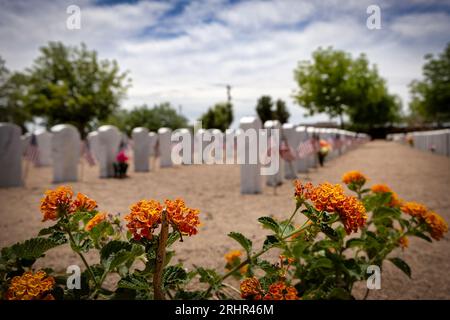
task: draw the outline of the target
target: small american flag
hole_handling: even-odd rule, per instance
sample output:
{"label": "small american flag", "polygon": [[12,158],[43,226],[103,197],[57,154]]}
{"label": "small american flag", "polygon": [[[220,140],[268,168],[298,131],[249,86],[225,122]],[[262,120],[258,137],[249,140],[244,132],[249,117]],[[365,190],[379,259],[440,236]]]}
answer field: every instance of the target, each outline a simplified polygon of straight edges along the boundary
{"label": "small american flag", "polygon": [[37,138],[35,134],[34,133],[31,135],[30,142],[28,145],[24,155],[26,160],[29,161],[35,165],[35,166],[39,164],[39,152]]}
{"label": "small american flag", "polygon": [[94,157],[91,151],[90,145],[88,140],[84,140],[82,147],[82,155],[87,162],[90,166],[95,166],[96,162]]}
{"label": "small american flag", "polygon": [[314,147],[311,140],[309,138],[308,140],[301,142],[298,147],[298,155],[300,159],[302,159],[308,156],[314,152]]}
{"label": "small american flag", "polygon": [[296,158],[294,153],[292,149],[285,140],[282,140],[280,146],[280,155],[283,160],[291,162],[292,161]]}

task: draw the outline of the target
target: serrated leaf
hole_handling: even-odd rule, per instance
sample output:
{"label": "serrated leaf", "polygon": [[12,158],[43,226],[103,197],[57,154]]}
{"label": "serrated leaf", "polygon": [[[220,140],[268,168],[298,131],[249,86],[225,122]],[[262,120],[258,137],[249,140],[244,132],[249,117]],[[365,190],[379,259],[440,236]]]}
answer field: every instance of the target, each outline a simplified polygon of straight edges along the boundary
{"label": "serrated leaf", "polygon": [[327,258],[323,257],[322,257],[312,261],[310,268],[311,270],[319,268],[325,268],[329,269],[333,268],[333,264],[331,260]]}
{"label": "serrated leaf", "polygon": [[123,288],[135,290],[137,291],[142,290],[149,290],[149,284],[147,281],[145,277],[135,274],[131,274],[126,277],[121,279],[117,284],[118,288]]}
{"label": "serrated leaf", "polygon": [[182,267],[178,266],[168,266],[164,271],[162,280],[164,288],[165,287],[182,283],[187,280],[187,273]]}
{"label": "serrated leaf", "polygon": [[270,247],[275,246],[280,242],[276,236],[272,235],[268,235],[265,240],[263,246],[264,249],[266,249]]}
{"label": "serrated leaf", "polygon": [[36,259],[40,257],[47,251],[51,249],[60,245],[60,243],[52,239],[46,238],[33,238],[25,241],[21,243],[17,243],[10,247],[10,251],[20,259]]}
{"label": "serrated leaf", "polygon": [[236,232],[231,232],[227,235],[239,243],[244,249],[247,253],[249,256],[252,249],[252,241],[250,240],[240,233]]}
{"label": "serrated leaf", "polygon": [[408,264],[403,260],[400,258],[397,257],[393,258],[389,258],[388,260],[392,262],[395,266],[405,273],[410,279],[411,277],[411,270]]}
{"label": "serrated leaf", "polygon": [[197,267],[196,269],[200,277],[200,282],[204,283],[208,283],[210,285],[214,288],[216,288],[220,287],[221,277],[216,271],[212,269],[208,269],[200,267]]}
{"label": "serrated leaf", "polygon": [[277,234],[280,232],[280,227],[278,223],[272,218],[267,216],[262,217],[258,218],[258,221],[266,228],[271,230]]}
{"label": "serrated leaf", "polygon": [[180,239],[180,235],[179,232],[175,231],[173,232],[172,232],[168,235],[167,244],[166,246],[169,247],[173,244],[178,240]]}
{"label": "serrated leaf", "polygon": [[121,250],[130,250],[132,246],[132,244],[128,242],[117,240],[113,240],[109,242],[101,249],[100,254],[100,256],[101,260],[105,260],[112,254],[117,252]]}

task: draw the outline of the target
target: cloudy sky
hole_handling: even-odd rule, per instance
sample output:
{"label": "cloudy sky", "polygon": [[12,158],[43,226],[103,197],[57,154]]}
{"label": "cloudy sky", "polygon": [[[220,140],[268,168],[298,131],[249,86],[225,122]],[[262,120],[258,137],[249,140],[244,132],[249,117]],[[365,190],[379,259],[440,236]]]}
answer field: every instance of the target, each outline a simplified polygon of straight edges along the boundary
{"label": "cloudy sky", "polygon": [[[324,114],[305,119],[303,110],[293,102],[292,95],[296,87],[293,77],[293,71],[299,60],[309,59],[316,48],[330,46],[350,52],[355,56],[365,52],[371,62],[377,64],[381,75],[387,79],[390,91],[401,96],[405,109],[409,100],[408,84],[412,79],[420,78],[424,54],[441,52],[450,38],[450,1],[414,0],[406,1],[348,0],[302,1],[298,0],[258,1],[213,0],[203,1],[108,1],[0,0],[0,53],[10,70],[19,70],[30,66],[40,47],[51,41],[61,41],[67,44],[86,43],[89,48],[97,50],[101,58],[116,59],[122,70],[129,70],[133,85],[122,107],[128,108],[145,103],[149,105],[169,100],[175,106],[182,105],[182,112],[192,121],[199,117],[209,106],[226,99],[225,84],[231,84],[236,118],[253,114],[257,98],[266,93],[287,102],[294,123],[329,120]],[[366,25],[367,7],[373,3],[381,8],[381,30],[369,30]],[[81,10],[81,30],[69,30],[66,26],[68,5],[77,5]]]}

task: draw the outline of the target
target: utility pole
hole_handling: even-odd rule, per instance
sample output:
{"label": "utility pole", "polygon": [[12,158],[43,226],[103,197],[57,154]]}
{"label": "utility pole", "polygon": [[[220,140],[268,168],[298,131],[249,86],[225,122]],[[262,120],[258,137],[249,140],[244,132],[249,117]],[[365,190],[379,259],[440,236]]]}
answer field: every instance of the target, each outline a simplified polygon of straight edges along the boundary
{"label": "utility pole", "polygon": [[227,94],[227,100],[230,105],[231,103],[231,86],[227,84],[226,86]]}

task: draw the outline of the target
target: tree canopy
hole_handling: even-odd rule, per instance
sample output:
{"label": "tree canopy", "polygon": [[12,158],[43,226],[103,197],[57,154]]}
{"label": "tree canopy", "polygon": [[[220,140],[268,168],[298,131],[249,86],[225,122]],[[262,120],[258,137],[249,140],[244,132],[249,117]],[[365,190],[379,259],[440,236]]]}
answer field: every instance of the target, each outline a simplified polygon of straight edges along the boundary
{"label": "tree canopy", "polygon": [[430,54],[425,55],[426,61],[422,68],[423,80],[415,80],[410,83],[410,92],[412,96],[410,107],[412,113],[418,115],[428,121],[450,121],[450,44],[449,42],[443,52],[436,57]]}
{"label": "tree canopy", "polygon": [[117,110],[104,121],[104,124],[109,124],[117,126],[121,131],[130,134],[133,129],[137,127],[144,127],[151,131],[156,131],[162,127],[167,127],[173,130],[180,128],[184,128],[188,126],[188,120],[167,102],[165,102],[150,108],[146,105],[141,106],[129,111],[121,109]]}
{"label": "tree canopy", "polygon": [[370,66],[366,56],[362,54],[354,60],[349,53],[329,47],[325,49],[319,48],[312,54],[312,61],[300,61],[294,72],[294,76],[299,88],[294,97],[297,103],[309,111],[310,116],[316,113],[326,113],[332,118],[339,117],[343,127],[344,123],[344,115],[348,115],[353,123],[361,127],[371,128],[375,125],[380,125],[397,120],[400,109],[399,99],[389,94],[387,88],[385,80],[380,77],[376,66]]}
{"label": "tree canopy", "polygon": [[278,120],[282,124],[287,122],[290,116],[290,114],[287,109],[286,103],[283,100],[279,99],[275,102],[275,109],[274,107],[274,103],[270,95],[263,95],[257,100],[256,111],[259,117],[263,124],[269,120]]}
{"label": "tree canopy", "polygon": [[31,115],[25,107],[23,100],[23,95],[26,90],[26,80],[24,75],[19,73],[10,73],[5,65],[5,61],[0,56],[0,122],[9,122],[14,123],[20,126],[25,133],[26,129],[25,125],[27,121],[31,121],[32,117]]}
{"label": "tree canopy", "polygon": [[101,121],[105,119],[113,112],[119,108],[120,101],[124,96],[130,84],[127,72],[121,72],[116,61],[99,60],[95,51],[91,51],[83,44],[79,47],[66,46],[59,42],[50,42],[47,46],[40,48],[40,56],[36,58],[32,67],[26,70],[27,91],[23,98],[25,106],[35,115],[43,117],[47,126],[49,127],[59,123],[69,123],[75,125],[83,137]]}
{"label": "tree canopy", "polygon": [[231,103],[228,102],[224,103],[218,103],[213,106],[206,111],[199,119],[202,123],[202,127],[206,129],[220,129],[222,132],[228,129],[233,121],[233,107]]}

